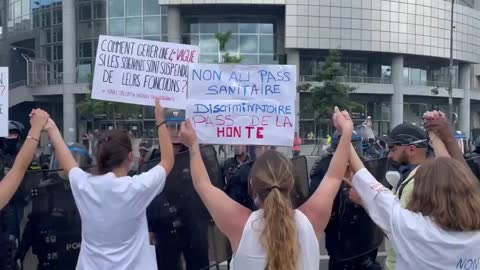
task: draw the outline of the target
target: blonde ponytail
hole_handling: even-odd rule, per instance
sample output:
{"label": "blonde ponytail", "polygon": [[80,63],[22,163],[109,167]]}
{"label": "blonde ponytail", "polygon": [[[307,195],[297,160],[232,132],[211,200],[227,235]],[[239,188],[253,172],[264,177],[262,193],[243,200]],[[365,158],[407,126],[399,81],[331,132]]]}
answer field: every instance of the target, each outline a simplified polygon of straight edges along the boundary
{"label": "blonde ponytail", "polygon": [[288,195],[284,193],[277,187],[273,187],[263,202],[265,225],[262,235],[262,242],[267,252],[267,265],[266,270],[296,270],[298,262],[299,248],[296,224],[293,210]]}

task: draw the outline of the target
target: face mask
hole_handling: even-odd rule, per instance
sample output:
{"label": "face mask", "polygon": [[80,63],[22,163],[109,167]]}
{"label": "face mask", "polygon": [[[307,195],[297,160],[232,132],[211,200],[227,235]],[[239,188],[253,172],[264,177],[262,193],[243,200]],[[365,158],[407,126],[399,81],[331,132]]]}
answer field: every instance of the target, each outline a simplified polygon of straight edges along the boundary
{"label": "face mask", "polygon": [[18,139],[14,138],[16,139],[5,138],[4,140],[4,144],[5,148],[4,149],[6,153],[16,153],[17,151],[17,147]]}
{"label": "face mask", "polygon": [[386,174],[386,179],[389,184],[393,187],[396,188],[401,178],[401,176],[399,172],[397,171],[387,171]]}
{"label": "face mask", "polygon": [[257,194],[254,199],[254,203],[257,209],[261,208],[260,207],[260,200]]}

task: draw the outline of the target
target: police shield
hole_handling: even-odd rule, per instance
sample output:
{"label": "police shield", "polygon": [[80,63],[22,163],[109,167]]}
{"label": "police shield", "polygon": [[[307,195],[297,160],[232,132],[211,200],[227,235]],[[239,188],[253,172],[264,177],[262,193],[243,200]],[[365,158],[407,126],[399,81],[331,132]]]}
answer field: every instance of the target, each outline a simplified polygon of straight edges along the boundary
{"label": "police shield", "polygon": [[294,190],[291,195],[292,207],[296,208],[300,206],[308,199],[309,193],[309,184],[308,171],[307,160],[305,156],[300,156],[292,159],[291,161],[293,165],[294,173]]}
{"label": "police shield", "polygon": [[476,155],[466,160],[468,165],[476,177],[480,180],[480,155]]}
{"label": "police shield", "polygon": [[[168,177],[163,191],[152,203],[147,211],[147,216],[149,220],[150,230],[158,236],[157,247],[157,263],[159,269],[179,269],[181,254],[185,260],[186,268],[191,269],[209,269],[210,265],[215,265],[227,260],[229,243],[224,235],[217,229],[204,205],[193,187],[190,171],[190,159],[188,150],[176,154],[174,166]],[[220,167],[218,163],[216,151],[213,146],[201,146],[201,154],[212,184],[220,188],[224,186]],[[149,167],[158,163],[158,154],[149,155],[152,160],[147,162],[144,171]]]}
{"label": "police shield", "polygon": [[381,183],[385,186],[388,187],[389,185],[385,178],[385,177],[387,170],[387,165],[388,159],[387,157],[383,157],[381,158],[368,160],[364,162],[364,164],[367,170]]}

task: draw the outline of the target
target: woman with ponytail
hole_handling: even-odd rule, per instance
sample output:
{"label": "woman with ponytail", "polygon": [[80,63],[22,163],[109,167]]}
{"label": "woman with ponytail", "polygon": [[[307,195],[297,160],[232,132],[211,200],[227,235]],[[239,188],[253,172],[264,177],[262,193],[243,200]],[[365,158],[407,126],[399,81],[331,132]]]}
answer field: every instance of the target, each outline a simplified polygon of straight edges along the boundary
{"label": "woman with ponytail", "polygon": [[254,212],[230,199],[224,192],[211,184],[208,174],[200,154],[198,139],[190,121],[182,124],[181,137],[183,143],[190,148],[190,163],[193,182],[195,188],[220,230],[227,236],[230,241],[234,255],[232,265],[234,270],[306,270],[319,269],[320,255],[318,242],[330,218],[333,201],[342,182],[343,176],[346,170],[353,127],[352,122],[347,112],[340,112],[336,107],[333,119],[334,124],[341,135],[338,151],[334,156],[324,180],[317,190],[308,201],[297,210],[293,209],[289,196],[294,186],[294,180],[292,164],[284,155],[272,150],[266,152],[257,159],[250,174],[249,183],[250,194],[260,210]]}

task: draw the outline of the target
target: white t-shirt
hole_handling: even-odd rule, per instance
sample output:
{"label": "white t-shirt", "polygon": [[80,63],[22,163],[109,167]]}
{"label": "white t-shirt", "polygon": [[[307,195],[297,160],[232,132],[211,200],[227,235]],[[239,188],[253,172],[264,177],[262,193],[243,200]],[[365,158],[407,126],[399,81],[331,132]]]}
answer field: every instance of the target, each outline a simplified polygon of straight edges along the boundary
{"label": "white t-shirt", "polygon": [[136,176],[117,177],[112,173],[96,176],[89,174],[78,168],[74,168],[68,173],[74,198],[82,220],[82,240],[80,253],[77,265],[77,270],[157,270],[154,246],[150,246],[146,215],[146,209],[155,196],[161,192],[165,184],[166,173],[163,167],[157,166],[146,172]]}
{"label": "white t-shirt", "polygon": [[353,184],[362,199],[367,210],[373,221],[384,230],[395,250],[397,255],[397,270],[410,270],[414,269],[429,270],[458,270],[463,269],[480,270],[480,231],[472,232],[459,232],[445,231],[437,225],[429,218],[402,208],[401,203],[395,195],[376,180],[366,169],[361,169],[354,177]]}
{"label": "white t-shirt", "polygon": [[[261,243],[261,234],[263,230],[263,210],[258,210],[251,214],[245,226],[239,245],[238,249],[231,263],[233,270],[264,270],[267,262],[267,255],[265,250]],[[320,255],[319,244],[313,227],[307,217],[300,210],[295,210],[295,219],[297,227],[298,239],[300,246],[298,270],[306,270],[319,269]],[[278,226],[282,226],[280,223]]]}

